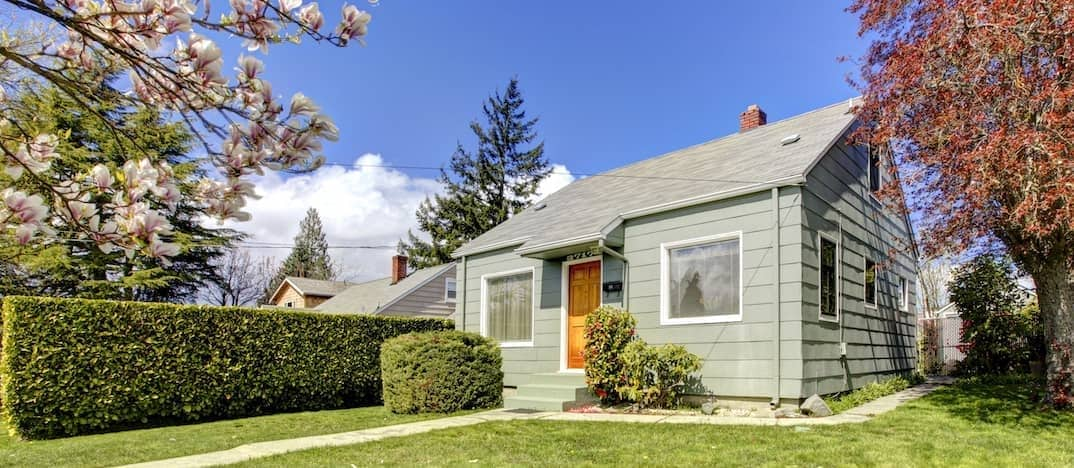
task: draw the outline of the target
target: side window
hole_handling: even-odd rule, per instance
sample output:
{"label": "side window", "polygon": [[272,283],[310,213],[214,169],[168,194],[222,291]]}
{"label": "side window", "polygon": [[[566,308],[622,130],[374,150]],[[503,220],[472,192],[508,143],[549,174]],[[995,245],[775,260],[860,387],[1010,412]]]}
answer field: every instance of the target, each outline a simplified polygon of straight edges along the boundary
{"label": "side window", "polygon": [[867,259],[865,260],[864,283],[864,296],[866,306],[877,307],[877,271],[876,264],[873,260]]}
{"label": "side window", "polygon": [[882,188],[882,174],[881,169],[883,162],[881,155],[881,148],[870,145],[869,150],[869,160],[868,169],[869,189],[872,194],[878,191]]}
{"label": "side window", "polygon": [[445,278],[445,302],[455,302],[457,295],[456,278]]}
{"label": "side window", "polygon": [[900,310],[905,311],[909,311],[909,285],[907,279],[899,276],[898,281],[898,306]]}
{"label": "side window", "polygon": [[837,243],[827,238],[823,235],[819,235],[820,259],[820,318],[827,320],[838,320],[838,315],[838,247]]}

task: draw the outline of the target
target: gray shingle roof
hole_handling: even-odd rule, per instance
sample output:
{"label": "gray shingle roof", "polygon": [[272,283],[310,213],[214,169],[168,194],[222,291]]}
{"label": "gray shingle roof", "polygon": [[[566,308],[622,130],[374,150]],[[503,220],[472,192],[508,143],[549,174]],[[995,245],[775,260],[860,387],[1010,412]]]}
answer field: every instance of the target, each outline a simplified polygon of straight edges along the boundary
{"label": "gray shingle roof", "polygon": [[290,282],[294,287],[307,296],[314,296],[331,297],[341,292],[355,283],[321,280],[298,277],[287,277],[286,280]]}
{"label": "gray shingle roof", "polygon": [[404,279],[393,285],[390,277],[352,285],[332,298],[318,305],[315,310],[331,313],[362,313],[371,314],[376,312],[380,307],[390,304],[433,279],[442,273],[454,267],[453,263],[421,269],[413,272]]}
{"label": "gray shingle roof", "polygon": [[[807,113],[638,162],[591,177],[579,179],[463,246],[454,253],[456,257],[503,247],[518,246],[518,250],[535,252],[553,246],[595,241],[605,235],[623,219],[668,208],[689,200],[762,189],[770,186],[798,182],[854,120],[847,100]],[[781,140],[796,133],[800,140],[783,146]]]}

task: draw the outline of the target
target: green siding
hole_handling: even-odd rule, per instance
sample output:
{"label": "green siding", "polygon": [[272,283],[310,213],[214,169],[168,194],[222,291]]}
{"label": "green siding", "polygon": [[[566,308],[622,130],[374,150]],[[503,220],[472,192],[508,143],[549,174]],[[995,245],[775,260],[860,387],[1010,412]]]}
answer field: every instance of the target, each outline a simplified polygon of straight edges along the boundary
{"label": "green siding", "polygon": [[[908,247],[909,231],[901,216],[885,211],[867,192],[867,152],[839,142],[808,175],[803,199],[802,262],[802,353],[803,395],[815,393],[825,394],[844,390],[857,387],[894,373],[914,369],[915,351],[916,260]],[[841,241],[840,289],[841,309],[840,323],[819,321],[818,291],[819,263],[816,244],[818,231]],[[864,263],[867,256],[886,267],[878,275],[878,308],[866,307],[864,301]],[[908,280],[910,295],[909,312],[898,311],[896,305],[897,274]],[[848,343],[845,363],[840,355],[840,342]],[[888,256],[891,251],[898,252],[894,257]]]}
{"label": "green siding", "polygon": [[[775,241],[771,191],[765,191],[734,198],[628,220],[624,223],[625,229],[624,252],[630,263],[629,308],[638,320],[639,335],[652,344],[674,343],[681,344],[705,360],[700,374],[707,391],[717,395],[731,397],[771,397],[774,391],[775,357]],[[743,315],[741,321],[709,324],[660,325],[660,244],[735,231],[742,231],[742,288]],[[786,187],[780,190],[781,285],[783,320],[781,335],[782,398],[797,398],[801,384],[797,351],[800,347],[800,335],[796,325],[800,312],[796,290],[800,290],[800,241],[801,197],[798,187]]]}
{"label": "green siding", "polygon": [[[652,344],[679,343],[705,360],[700,375],[706,392],[725,397],[772,398],[777,362],[775,292],[780,292],[779,355],[781,398],[793,399],[845,390],[848,372],[852,388],[895,372],[914,368],[915,319],[913,313],[894,310],[895,273],[910,280],[912,312],[916,280],[913,255],[902,253],[891,262],[891,270],[880,275],[878,309],[863,306],[863,267],[866,254],[878,261],[887,260],[886,253],[909,235],[900,217],[882,214],[865,191],[865,153],[838,143],[811,171],[804,186],[790,186],[779,189],[779,266],[775,265],[775,238],[771,190],[627,220],[609,236],[607,244],[626,256],[628,268],[614,256],[603,254],[603,281],[624,281],[627,305],[638,321],[639,335]],[[660,325],[660,244],[737,231],[742,232],[743,320],[712,324]],[[458,327],[473,331],[480,330],[481,276],[533,266],[537,298],[533,347],[503,349],[506,386],[526,384],[531,373],[557,372],[561,367],[562,258],[546,259],[522,258],[509,247],[501,250],[467,256],[459,275],[460,300],[455,316]],[[840,277],[841,323],[819,321],[817,231],[839,240],[841,254]],[[624,305],[623,294],[604,293],[605,304]],[[848,344],[846,364],[840,356],[840,341]]]}

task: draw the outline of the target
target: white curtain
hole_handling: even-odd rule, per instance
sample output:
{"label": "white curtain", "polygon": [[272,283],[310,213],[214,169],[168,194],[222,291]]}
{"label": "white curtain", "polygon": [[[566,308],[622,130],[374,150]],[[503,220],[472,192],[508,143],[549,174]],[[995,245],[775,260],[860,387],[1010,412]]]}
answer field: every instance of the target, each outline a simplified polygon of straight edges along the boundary
{"label": "white curtain", "polygon": [[500,277],[487,280],[486,293],[486,299],[488,318],[488,333],[490,337],[506,342],[521,341],[532,341],[533,285],[533,274],[528,272],[520,274]]}

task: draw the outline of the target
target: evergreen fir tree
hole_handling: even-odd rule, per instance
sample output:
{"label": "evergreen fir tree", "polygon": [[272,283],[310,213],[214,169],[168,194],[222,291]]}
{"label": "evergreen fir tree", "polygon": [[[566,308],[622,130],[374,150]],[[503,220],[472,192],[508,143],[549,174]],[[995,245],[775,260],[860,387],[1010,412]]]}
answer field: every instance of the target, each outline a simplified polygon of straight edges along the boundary
{"label": "evergreen fir tree", "polygon": [[271,295],[287,276],[324,280],[335,280],[338,275],[337,269],[328,252],[328,245],[324,231],[322,222],[316,209],[310,207],[300,225],[300,230],[294,239],[294,246],[291,252],[281,265],[267,288],[263,302],[267,302]]}
{"label": "evergreen fir tree", "polygon": [[[175,230],[174,242],[180,245],[180,253],[165,264],[159,260],[138,256],[128,258],[122,251],[104,252],[77,236],[73,229],[56,225],[58,242],[36,248],[19,246],[8,235],[0,236],[0,296],[16,294],[164,302],[192,302],[202,286],[216,279],[216,271],[212,263],[243,236],[234,230],[204,227],[204,208],[184,195],[174,211],[162,210]],[[96,106],[91,112],[75,104],[70,97],[55,89],[43,88],[16,96],[8,103],[16,121],[24,122],[38,130],[69,135],[59,152],[64,156],[52,162],[54,172],[62,177],[73,177],[100,163],[112,168],[123,165],[133,147],[153,161],[168,161],[180,182],[179,189],[185,195],[197,190],[197,182],[204,174],[190,155],[193,137],[183,125],[166,121],[158,112],[146,108],[130,110],[117,101]],[[131,137],[116,140],[113,129],[101,116],[123,123],[122,133]],[[9,182],[16,186],[28,182],[25,178]]]}
{"label": "evergreen fir tree", "polygon": [[442,170],[439,181],[445,186],[445,194],[426,199],[417,211],[419,229],[429,237],[428,241],[411,232],[399,244],[399,252],[408,256],[410,265],[417,269],[452,261],[451,253],[464,243],[484,233],[526,207],[536,194],[539,184],[552,170],[543,152],[543,142],[535,143],[537,118],[527,118],[523,108],[524,100],[519,89],[517,78],[512,78],[502,96],[498,91],[483,104],[484,125],[474,120],[469,127],[477,139],[476,149],[470,152],[460,144],[451,159],[449,170]]}

